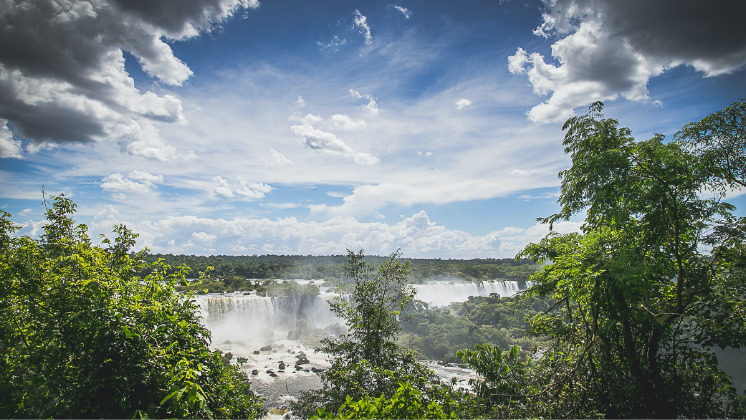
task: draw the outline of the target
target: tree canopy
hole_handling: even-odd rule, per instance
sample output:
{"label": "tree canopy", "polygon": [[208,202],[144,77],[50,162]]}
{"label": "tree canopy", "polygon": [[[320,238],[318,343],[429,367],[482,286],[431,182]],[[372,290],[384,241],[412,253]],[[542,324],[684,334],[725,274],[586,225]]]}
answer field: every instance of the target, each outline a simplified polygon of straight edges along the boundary
{"label": "tree canopy", "polygon": [[572,166],[561,173],[560,211],[544,220],[549,223],[585,212],[585,221],[581,233],[551,234],[538,243],[529,245],[520,255],[546,265],[531,278],[537,284],[526,294],[552,297],[555,305],[532,319],[532,333],[550,335],[553,344],[535,361],[522,361],[510,354],[490,356],[490,349],[481,347],[463,355],[483,376],[482,392],[493,415],[513,417],[532,416],[565,417],[743,417],[745,398],[734,389],[731,378],[719,369],[713,348],[742,348],[746,342],[746,283],[744,279],[746,220],[733,215],[734,207],[725,201],[727,188],[743,184],[744,139],[744,103],[738,103],[686,127],[667,143],[660,134],[647,141],[635,142],[627,128],[620,128],[616,120],[603,117],[603,103],[594,103],[588,114],[570,119],[565,123],[565,151],[572,157]]}
{"label": "tree canopy", "polygon": [[62,195],[54,197],[46,212],[47,220],[42,238],[14,237],[17,227],[6,212],[0,212],[0,371],[0,418],[33,417],[115,418],[134,417],[258,417],[263,414],[262,401],[252,393],[247,377],[218,353],[209,349],[210,333],[199,323],[196,305],[189,295],[177,293],[175,285],[184,279],[182,271],[167,275],[171,268],[159,262],[149,264],[149,276],[142,278],[135,274],[143,270],[142,253],[129,255],[137,236],[122,225],[115,227],[115,240],[103,238],[104,247],[92,246],[85,225],[74,223],[75,203]]}

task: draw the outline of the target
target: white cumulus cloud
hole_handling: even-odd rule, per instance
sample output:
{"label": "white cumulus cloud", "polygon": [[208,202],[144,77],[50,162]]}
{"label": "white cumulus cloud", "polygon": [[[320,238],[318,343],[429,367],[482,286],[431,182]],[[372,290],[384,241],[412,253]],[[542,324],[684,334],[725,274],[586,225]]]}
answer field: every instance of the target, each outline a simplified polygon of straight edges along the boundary
{"label": "white cumulus cloud", "polygon": [[118,193],[131,192],[142,192],[157,188],[157,183],[163,183],[163,175],[154,175],[146,172],[138,171],[131,171],[126,178],[120,173],[113,173],[102,179],[100,186],[104,191],[110,191]]}
{"label": "white cumulus cloud", "polygon": [[212,180],[212,192],[217,195],[224,197],[229,198],[234,196],[233,192],[226,180],[219,176],[215,176]]}
{"label": "white cumulus cloud", "polygon": [[271,186],[261,183],[247,182],[243,180],[238,180],[238,183],[232,185],[226,180],[220,176],[216,176],[212,179],[211,192],[216,195],[227,198],[231,198],[237,196],[243,197],[251,200],[264,198],[266,194],[274,190]]}
{"label": "white cumulus cloud", "polygon": [[[30,2],[3,2],[0,10],[0,64],[0,119],[9,123],[18,138],[32,141],[37,149],[44,143],[93,142],[111,139],[133,146],[122,148],[133,154],[163,160],[174,155],[174,151],[154,150],[152,134],[134,127],[156,123],[181,123],[185,121],[180,100],[172,95],[139,90],[124,67],[124,52],[132,54],[146,74],[165,84],[179,86],[193,74],[188,66],[175,56],[167,41],[184,39],[195,36],[234,14],[238,9],[257,7],[259,2],[248,0],[186,0],[177,2],[159,1],[135,2],[123,0],[101,1],[70,0],[66,1],[41,0]],[[2,151],[7,154],[8,140],[2,140]]]}
{"label": "white cumulus cloud", "polygon": [[533,32],[538,36],[555,40],[551,48],[553,60],[547,60],[540,53],[528,53],[520,47],[508,59],[508,70],[515,75],[527,75],[535,93],[549,98],[528,112],[529,119],[538,123],[560,122],[573,115],[575,108],[587,105],[596,100],[613,100],[619,97],[659,106],[660,102],[651,101],[647,87],[649,80],[676,66],[689,65],[707,77],[730,73],[746,65],[746,34],[740,29],[746,8],[745,3],[720,0],[705,2],[690,0],[665,0],[640,4],[610,0],[543,0],[546,9],[542,24]]}
{"label": "white cumulus cloud", "polygon": [[[154,252],[193,254],[235,254],[262,253],[329,255],[343,254],[346,249],[363,249],[369,255],[386,255],[400,248],[406,257],[451,258],[466,258],[483,257],[512,258],[530,242],[537,242],[549,232],[547,225],[536,224],[527,228],[510,227],[480,235],[473,235],[462,231],[449,229],[436,223],[422,210],[395,223],[375,222],[361,222],[351,217],[337,217],[321,222],[304,222],[293,218],[263,219],[217,219],[188,216],[169,217],[153,222],[134,224],[134,228],[139,232],[142,246],[147,246]],[[562,233],[578,231],[581,223],[571,222],[555,223],[555,231]],[[99,222],[111,226],[111,219],[107,217]]]}
{"label": "white cumulus cloud", "polygon": [[463,98],[459,98],[455,103],[457,110],[461,110],[471,105],[472,105],[472,101],[468,99]]}
{"label": "white cumulus cloud", "polygon": [[[289,128],[293,134],[305,138],[305,145],[314,150],[324,153],[341,156],[353,159],[357,164],[364,165],[373,165],[381,162],[378,158],[368,153],[356,151],[334,133],[317,128],[313,125],[324,122],[319,116],[309,114],[302,117],[295,117],[295,121],[301,122],[299,124],[293,125]],[[336,120],[332,119],[332,125],[338,125],[340,121],[345,121],[347,125],[352,124],[356,126],[360,125],[346,118],[339,116]]]}
{"label": "white cumulus cloud", "polygon": [[338,114],[334,114],[329,118],[330,124],[333,128],[344,130],[358,130],[366,128],[366,122],[363,120],[357,120],[353,119],[347,115]]}
{"label": "white cumulus cloud", "polygon": [[293,164],[293,161],[288,158],[283,154],[273,149],[269,149],[269,157],[260,157],[265,166],[269,167],[274,166],[284,166]]}
{"label": "white cumulus cloud", "polygon": [[370,27],[367,21],[366,16],[362,15],[359,10],[355,9],[353,13],[354,20],[353,23],[353,27],[358,29],[361,35],[363,35],[366,44],[371,44],[373,40]]}
{"label": "white cumulus cloud", "polygon": [[377,115],[379,111],[376,100],[373,96],[369,94],[361,93],[358,90],[350,89],[349,91],[352,97],[356,99],[360,99],[367,100],[367,104],[363,105],[363,108],[369,111],[372,115]]}
{"label": "white cumulus cloud", "polygon": [[22,158],[22,148],[21,141],[13,138],[13,134],[7,125],[7,120],[0,119],[0,158]]}

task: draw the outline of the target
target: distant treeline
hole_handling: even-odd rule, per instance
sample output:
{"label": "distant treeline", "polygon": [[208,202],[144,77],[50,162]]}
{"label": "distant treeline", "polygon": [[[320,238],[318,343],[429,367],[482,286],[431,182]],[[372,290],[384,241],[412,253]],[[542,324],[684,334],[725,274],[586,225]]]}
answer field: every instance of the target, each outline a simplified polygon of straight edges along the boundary
{"label": "distant treeline", "polygon": [[[197,278],[200,272],[209,274],[213,278],[223,279],[236,276],[246,279],[340,279],[343,275],[342,267],[346,259],[344,255],[321,256],[279,255],[230,256],[226,255],[206,256],[161,254],[148,254],[145,258],[148,263],[161,259],[175,270],[180,266],[189,267],[187,277]],[[529,260],[504,258],[505,259],[472,259],[468,260],[446,259],[401,259],[411,263],[410,277],[413,281],[418,282],[434,279],[458,278],[470,281],[480,281],[496,279],[526,281],[531,274],[538,269],[537,265]],[[366,260],[375,265],[380,264],[387,257],[367,256]]]}

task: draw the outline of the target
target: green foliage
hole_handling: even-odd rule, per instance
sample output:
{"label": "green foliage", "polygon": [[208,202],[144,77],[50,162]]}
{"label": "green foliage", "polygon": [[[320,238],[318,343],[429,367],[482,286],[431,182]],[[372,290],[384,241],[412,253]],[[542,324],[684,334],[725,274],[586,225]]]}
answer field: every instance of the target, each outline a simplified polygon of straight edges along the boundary
{"label": "green foliage", "polygon": [[[716,114],[676,135],[680,141],[665,143],[659,134],[649,141],[634,142],[627,128],[619,128],[616,120],[603,118],[601,103],[595,103],[588,114],[566,121],[565,151],[572,156],[573,166],[562,173],[561,212],[546,219],[549,223],[586,211],[582,234],[550,234],[539,243],[529,245],[520,255],[546,265],[531,278],[538,284],[528,293],[553,298],[554,307],[532,318],[532,333],[551,336],[552,345],[538,360],[519,363],[497,352],[483,351],[477,360],[471,352],[462,356],[484,376],[480,396],[498,415],[564,417],[606,416],[611,417],[742,417],[745,412],[743,396],[736,393],[729,377],[719,370],[712,346],[741,348],[746,342],[744,302],[743,253],[746,221],[732,216],[733,207],[723,201],[723,185],[731,185],[739,175],[728,169],[725,173],[713,157],[683,141],[704,126],[729,127],[714,122],[731,114]],[[743,119],[737,119],[730,129],[736,140],[743,142]],[[733,162],[743,158],[743,147],[725,153]],[[713,253],[701,253],[702,245],[712,246]],[[707,149],[711,143],[695,143]]]}
{"label": "green foliage", "polygon": [[502,331],[491,326],[478,326],[463,317],[454,316],[447,309],[435,309],[429,310],[425,308],[412,314],[411,319],[402,323],[402,332],[399,337],[399,341],[406,347],[417,350],[419,354],[426,358],[447,362],[458,362],[456,352],[467,346],[471,347],[475,344],[487,342],[494,343],[503,347],[508,347],[507,331]]}
{"label": "green foliage", "polygon": [[[129,252],[137,237],[124,226],[115,227],[116,239],[103,238],[104,247],[92,246],[85,225],[76,224],[71,216],[76,208],[72,201],[60,194],[47,211],[47,222],[40,240],[12,236],[17,229],[8,213],[0,212],[0,342],[3,356],[0,366],[0,417],[10,418],[21,417],[256,417],[262,415],[261,400],[250,391],[247,377],[236,368],[226,364],[219,354],[208,349],[210,334],[198,321],[197,308],[190,296],[177,293],[175,286],[184,280],[183,271],[175,270],[161,262],[143,265],[143,252],[130,257]],[[146,269],[150,274],[143,279],[134,274]]]}
{"label": "green foliage", "polygon": [[361,399],[356,401],[348,396],[344,404],[340,406],[336,413],[328,411],[324,408],[320,408],[314,418],[329,419],[371,419],[375,418],[392,419],[436,419],[457,418],[454,412],[448,413],[444,412],[442,405],[423,398],[423,393],[406,383],[399,383],[399,386],[393,396],[387,398],[383,395],[376,398],[369,396],[365,396]]}
{"label": "green foliage", "polygon": [[529,394],[536,391],[538,384],[530,374],[530,369],[532,362],[526,355],[521,353],[519,347],[515,346],[506,351],[502,351],[498,348],[489,344],[474,345],[474,350],[467,349],[458,352],[458,356],[478,373],[479,379],[469,380],[480,405],[478,413],[484,416],[501,418],[512,417],[541,416],[541,411],[538,406],[534,405],[530,397],[526,398],[523,394]]}
{"label": "green foliage", "polygon": [[395,366],[395,357],[399,350],[394,338],[399,329],[399,318],[404,308],[412,299],[416,292],[407,282],[408,264],[397,260],[398,254],[393,254],[390,259],[381,264],[375,274],[370,266],[365,262],[362,251],[356,254],[350,251],[346,268],[349,282],[353,284],[353,290],[350,295],[337,298],[330,305],[333,312],[346,321],[350,334],[342,337],[339,342],[327,342],[323,349],[327,354],[338,355],[348,363],[355,363],[366,359],[373,367],[390,368]]}
{"label": "green foliage", "polygon": [[517,295],[508,297],[493,296],[477,297],[470,297],[467,301],[456,306],[458,315],[463,316],[471,321],[476,325],[490,325],[500,328],[529,330],[530,326],[528,320],[535,314],[543,311],[551,306],[551,302],[521,293]]}
{"label": "green foliage", "polygon": [[318,286],[311,284],[302,285],[292,281],[279,283],[273,282],[265,286],[265,292],[267,296],[282,296],[287,297],[310,296],[319,296],[319,290]]}
{"label": "green foliage", "polygon": [[505,350],[517,345],[524,349],[545,345],[544,338],[526,336],[530,329],[528,319],[547,308],[547,302],[532,296],[519,295],[511,297],[492,296],[471,297],[465,302],[452,304],[447,308],[428,309],[424,303],[411,304],[404,310],[409,319],[401,322],[402,331],[399,336],[399,341],[403,346],[414,349],[423,357],[452,363],[460,361],[461,357],[457,355],[457,351],[479,344],[488,343]]}
{"label": "green foliage", "polygon": [[[450,415],[459,407],[454,401],[449,387],[440,383],[434,373],[416,361],[414,353],[397,345],[396,336],[399,331],[399,321],[405,306],[412,300],[415,290],[407,284],[408,264],[397,260],[398,253],[394,254],[375,270],[365,261],[362,251],[357,254],[349,250],[346,268],[347,281],[352,284],[352,293],[331,303],[332,310],[346,322],[350,332],[336,340],[324,340],[319,350],[331,356],[332,367],[319,374],[323,388],[305,392],[300,400],[292,405],[293,412],[302,417],[309,417],[317,414],[320,407],[325,409],[324,413],[338,413],[342,415],[353,415],[356,407],[371,407],[385,403],[396,395],[400,383],[407,387],[398,398],[403,401],[430,406]],[[398,402],[396,410],[421,410],[414,407],[401,407]],[[374,404],[372,397],[381,398]],[[415,394],[408,392],[409,388],[415,390]]]}
{"label": "green foliage", "polygon": [[722,110],[712,114],[695,123],[688,123],[673,137],[685,147],[693,151],[704,165],[713,171],[713,180],[720,183],[724,186],[746,187],[746,156],[743,151],[746,147],[746,101],[742,100],[726,107]]}

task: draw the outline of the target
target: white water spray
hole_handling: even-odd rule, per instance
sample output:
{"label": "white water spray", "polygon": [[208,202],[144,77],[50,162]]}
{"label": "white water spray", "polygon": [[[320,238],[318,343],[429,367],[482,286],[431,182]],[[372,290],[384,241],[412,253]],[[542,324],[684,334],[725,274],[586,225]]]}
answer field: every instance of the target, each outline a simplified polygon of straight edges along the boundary
{"label": "white water spray", "polygon": [[487,296],[495,294],[501,297],[507,297],[512,296],[519,292],[519,285],[517,281],[501,281],[479,282],[474,283],[468,282],[456,282],[433,281],[422,284],[414,285],[417,292],[415,299],[423,301],[432,307],[441,307],[446,306],[452,303],[467,301],[470,296]]}

